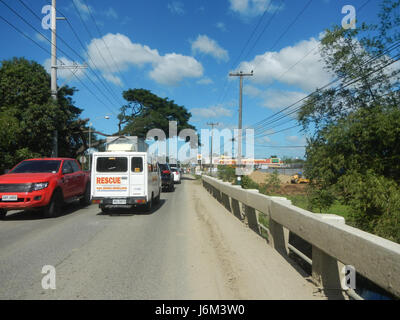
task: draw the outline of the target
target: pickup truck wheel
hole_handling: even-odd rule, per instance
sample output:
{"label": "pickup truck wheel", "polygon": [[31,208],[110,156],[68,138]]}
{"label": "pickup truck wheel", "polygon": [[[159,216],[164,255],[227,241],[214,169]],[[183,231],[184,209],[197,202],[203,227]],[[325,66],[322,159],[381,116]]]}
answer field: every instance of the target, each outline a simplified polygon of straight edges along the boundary
{"label": "pickup truck wheel", "polygon": [[0,209],[0,219],[4,219],[6,215],[7,211],[3,209]]}
{"label": "pickup truck wheel", "polygon": [[89,182],[86,186],[85,191],[83,196],[80,200],[81,207],[82,206],[89,206],[90,204],[90,187]]}
{"label": "pickup truck wheel", "polygon": [[53,195],[51,199],[49,204],[44,208],[44,215],[46,218],[50,218],[58,216],[61,212],[62,201],[60,193],[56,191]]}
{"label": "pickup truck wheel", "polygon": [[106,214],[110,212],[110,209],[105,207],[106,206],[100,206],[100,208],[103,214],[104,213]]}

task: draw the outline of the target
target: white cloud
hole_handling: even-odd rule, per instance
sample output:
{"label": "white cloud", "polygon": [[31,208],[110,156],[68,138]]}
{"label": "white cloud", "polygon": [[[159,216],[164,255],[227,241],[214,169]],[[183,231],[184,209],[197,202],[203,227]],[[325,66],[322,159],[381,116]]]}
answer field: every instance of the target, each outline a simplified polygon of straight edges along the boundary
{"label": "white cloud", "polygon": [[180,15],[183,15],[185,12],[183,3],[179,1],[173,1],[172,3],[168,3],[168,8],[172,13]]}
{"label": "white cloud", "polygon": [[267,90],[263,91],[256,87],[247,84],[244,88],[244,93],[249,96],[261,98],[263,100],[262,105],[270,109],[281,109],[290,105],[305,97],[306,95],[305,93],[296,91],[292,91],[272,89]]}
{"label": "white cloud", "polygon": [[[49,43],[49,41],[47,41],[51,39],[45,37],[45,36],[40,33],[36,33],[35,36],[36,39],[44,43]],[[47,38],[48,40],[46,40]]]}
{"label": "white cloud", "polygon": [[194,108],[189,111],[195,116],[202,118],[214,118],[221,117],[225,116],[228,117],[232,116],[232,112],[228,109],[223,107],[220,105],[216,106],[212,106],[208,108]]}
{"label": "white cloud", "polygon": [[[100,69],[109,72],[116,72],[119,70],[126,70],[131,65],[142,66],[147,63],[154,63],[160,59],[160,56],[157,50],[153,50],[144,45],[134,43],[126,36],[118,33],[114,34],[108,33],[101,39],[93,39],[88,46],[87,55],[94,61],[96,66]],[[108,50],[110,50],[111,56]]]}
{"label": "white cloud", "polygon": [[180,55],[181,54],[171,53],[164,56],[157,62],[153,70],[149,74],[151,78],[161,84],[168,85],[175,85],[179,83],[183,78],[192,78],[201,77],[203,74],[203,67],[197,60],[192,57]]}
{"label": "white cloud", "polygon": [[[73,74],[73,69],[65,69],[59,68],[57,71],[57,77],[61,79],[67,80],[71,80],[75,78]],[[65,57],[60,57],[58,58],[57,59],[57,64],[59,65],[72,66],[75,64],[78,66],[83,66],[72,61]],[[51,58],[49,58],[44,61],[43,65],[47,72],[50,73],[51,71]],[[75,76],[77,77],[81,77],[85,74],[85,69],[78,69],[76,70],[75,71]]]}
{"label": "white cloud", "polygon": [[195,58],[174,53],[169,53],[161,56],[156,49],[152,49],[145,45],[134,43],[126,36],[122,34],[113,34],[109,33],[103,37],[104,42],[100,39],[93,39],[88,46],[87,54],[94,62],[96,66],[103,74],[107,74],[108,80],[117,84],[121,81],[112,73],[123,72],[132,66],[141,67],[151,64],[152,68],[149,73],[150,78],[161,84],[168,85],[175,85],[185,78],[200,77],[203,75],[203,67]]}
{"label": "white cloud", "polygon": [[259,84],[269,84],[276,80],[287,84],[296,86],[307,91],[313,91],[318,88],[329,82],[332,78],[324,68],[324,64],[321,57],[318,49],[319,41],[314,38],[308,40],[304,40],[292,46],[285,47],[278,52],[265,52],[264,54],[256,56],[252,61],[246,62],[242,62],[240,66],[240,70],[254,70],[254,75],[250,80]]}
{"label": "white cloud", "polygon": [[299,137],[301,136],[286,136],[285,138],[288,142],[293,143],[302,144],[300,145],[306,144],[306,138],[303,136]]}
{"label": "white cloud", "polygon": [[230,4],[230,9],[234,12],[238,13],[245,17],[251,17],[260,15],[264,13],[264,11],[268,9],[268,12],[274,12],[275,10],[282,9],[283,5],[278,6],[271,2],[273,0],[229,0]]}
{"label": "white cloud", "polygon": [[118,77],[109,73],[103,73],[104,78],[109,81],[115,84],[115,85],[122,86],[122,80]]}
{"label": "white cloud", "polygon": [[212,79],[206,77],[206,78],[201,79],[196,82],[197,84],[206,85],[214,83]]}
{"label": "white cloud", "polygon": [[73,0],[74,3],[78,10],[79,10],[82,17],[82,19],[87,20],[89,16],[89,8],[91,13],[92,11],[92,15],[95,12],[92,6],[88,5],[88,6],[80,0]]}
{"label": "white cloud", "polygon": [[200,52],[201,53],[210,55],[214,57],[215,59],[225,61],[229,60],[229,56],[227,51],[224,49],[214,40],[205,35],[199,35],[196,40],[192,43],[192,52],[196,53]]}
{"label": "white cloud", "polygon": [[259,143],[270,143],[272,141],[271,138],[267,137],[269,136],[263,136],[265,137],[261,137],[255,140]]}

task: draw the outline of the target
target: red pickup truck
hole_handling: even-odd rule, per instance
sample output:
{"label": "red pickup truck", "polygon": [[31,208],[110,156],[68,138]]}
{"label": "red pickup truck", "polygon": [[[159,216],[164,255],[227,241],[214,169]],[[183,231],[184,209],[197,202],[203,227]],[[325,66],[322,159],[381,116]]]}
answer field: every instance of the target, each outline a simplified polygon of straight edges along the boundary
{"label": "red pickup truck", "polygon": [[82,205],[90,205],[90,176],[88,172],[82,171],[81,167],[75,159],[65,158],[43,158],[41,159],[29,159],[21,162],[8,172],[0,177],[0,218],[5,217],[8,210],[43,209],[43,212],[46,217],[53,217],[59,215],[63,203],[79,199]]}

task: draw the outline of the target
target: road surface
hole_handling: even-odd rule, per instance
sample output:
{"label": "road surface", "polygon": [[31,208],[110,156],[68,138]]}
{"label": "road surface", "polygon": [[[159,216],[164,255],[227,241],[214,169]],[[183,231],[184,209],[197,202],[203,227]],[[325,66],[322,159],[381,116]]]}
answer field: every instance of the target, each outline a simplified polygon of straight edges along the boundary
{"label": "road surface", "polygon": [[[82,209],[76,204],[67,206],[62,216],[50,219],[42,218],[40,214],[32,212],[9,213],[4,221],[0,221],[0,299],[321,299],[314,286],[292,265],[272,249],[258,236],[230,214],[227,210],[208,194],[198,181],[186,176],[173,192],[162,194],[160,205],[148,215],[136,209],[135,214],[103,215],[96,204]],[[44,265],[53,265],[56,271],[56,289],[43,289],[41,283],[44,276],[41,272]]]}

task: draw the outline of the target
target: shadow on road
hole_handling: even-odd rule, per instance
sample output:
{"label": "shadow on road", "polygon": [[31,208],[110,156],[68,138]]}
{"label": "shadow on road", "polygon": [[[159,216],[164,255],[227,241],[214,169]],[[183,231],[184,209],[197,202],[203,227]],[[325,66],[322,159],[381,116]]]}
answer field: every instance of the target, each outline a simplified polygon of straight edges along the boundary
{"label": "shadow on road", "polygon": [[33,210],[17,211],[12,211],[8,212],[6,216],[0,220],[3,221],[14,221],[35,220],[56,219],[73,213],[83,208],[77,201],[72,203],[66,204],[62,207],[60,214],[53,218],[48,218],[44,217],[42,210],[38,209]]}
{"label": "shadow on road", "polygon": [[100,212],[96,214],[99,216],[123,216],[144,215],[151,215],[156,214],[158,213],[160,208],[165,204],[167,200],[163,199],[161,199],[159,203],[153,207],[154,208],[150,211],[145,211],[147,210],[143,207],[138,207],[130,209],[122,209],[124,208],[118,209],[112,209],[111,208],[109,212]]}

